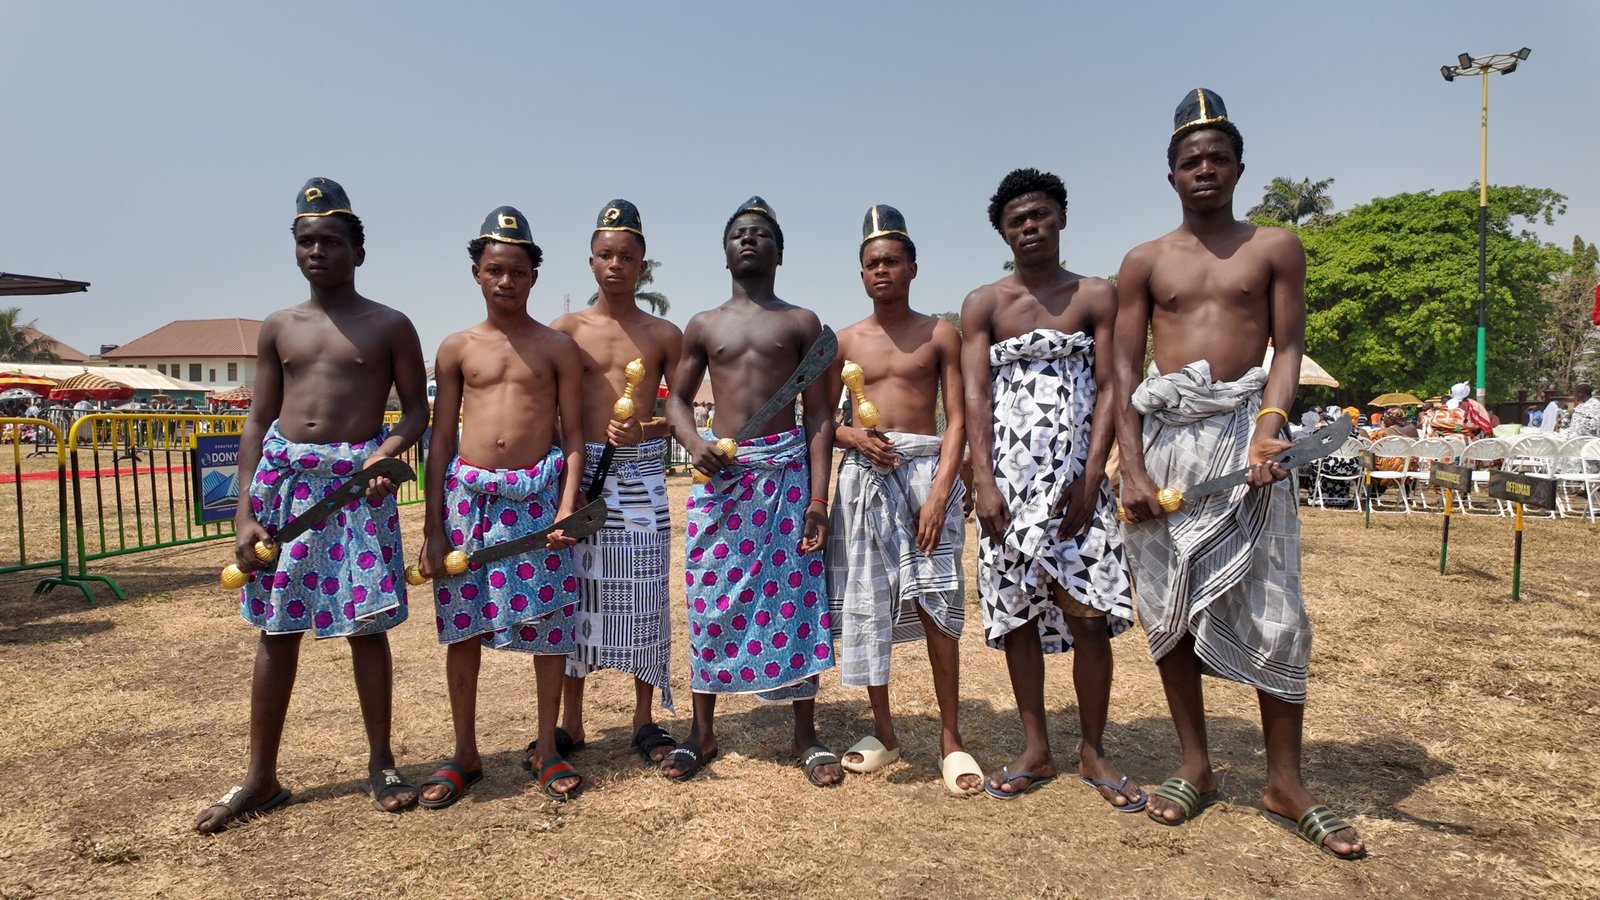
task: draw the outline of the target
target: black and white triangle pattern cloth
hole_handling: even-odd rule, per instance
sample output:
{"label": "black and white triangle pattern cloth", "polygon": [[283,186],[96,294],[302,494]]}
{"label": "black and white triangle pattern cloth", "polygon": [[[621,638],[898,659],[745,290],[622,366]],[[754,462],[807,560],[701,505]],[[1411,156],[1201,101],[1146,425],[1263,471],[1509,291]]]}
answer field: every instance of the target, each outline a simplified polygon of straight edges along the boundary
{"label": "black and white triangle pattern cloth", "polygon": [[1095,398],[1093,338],[1080,332],[1069,334],[1040,328],[991,345],[989,357],[993,389],[993,464],[995,479],[1012,519],[998,542],[979,534],[978,587],[987,644],[1003,649],[1005,635],[1037,617],[1044,653],[1070,651],[1072,643],[1061,609],[1049,598],[1049,582],[1060,584],[1075,601],[1105,613],[1110,634],[1119,634],[1133,623],[1132,594],[1120,530],[1116,526],[1109,485],[1102,479],[1096,495],[1096,509],[1085,534],[1064,540],[1057,538],[1061,515],[1051,515],[1066,488],[1085,468]]}

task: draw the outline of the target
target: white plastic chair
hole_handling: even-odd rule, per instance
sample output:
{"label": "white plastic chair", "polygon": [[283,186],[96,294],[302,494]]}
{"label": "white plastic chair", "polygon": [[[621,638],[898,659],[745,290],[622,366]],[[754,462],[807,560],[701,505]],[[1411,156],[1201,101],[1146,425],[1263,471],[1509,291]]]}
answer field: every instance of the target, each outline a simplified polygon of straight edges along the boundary
{"label": "white plastic chair", "polygon": [[1600,484],[1600,439],[1587,437],[1571,438],[1559,448],[1554,467],[1558,484],[1558,510],[1563,517],[1577,512],[1572,502],[1570,491],[1575,487],[1582,487],[1585,500],[1584,512],[1591,523],[1596,521],[1595,497],[1596,486]]}
{"label": "white plastic chair", "polygon": [[1414,500],[1416,505],[1424,509],[1433,509],[1428,499],[1433,487],[1424,481],[1433,464],[1450,460],[1458,460],[1465,448],[1465,442],[1455,438],[1427,438],[1416,441],[1412,448],[1413,469],[1418,473],[1419,481],[1410,491],[1410,499]]}
{"label": "white plastic chair", "polygon": [[[1503,462],[1511,452],[1506,440],[1498,438],[1486,438],[1468,444],[1461,457],[1462,463],[1472,468],[1473,492],[1481,497],[1487,497],[1487,488],[1491,470],[1501,468]],[[1489,515],[1491,510],[1478,508],[1475,500],[1470,493],[1462,496],[1462,512]],[[1506,512],[1505,504],[1498,499],[1490,498],[1494,503],[1493,514],[1504,516]]]}
{"label": "white plastic chair", "polygon": [[[1409,482],[1416,476],[1412,466],[1412,449],[1417,442],[1401,435],[1391,435],[1380,439],[1371,446],[1370,451],[1374,458],[1374,467],[1367,473],[1374,482],[1387,482],[1395,485],[1399,502],[1398,509],[1390,508],[1394,504],[1379,504],[1376,490],[1369,499],[1370,508],[1376,511],[1410,512]],[[1379,468],[1377,462],[1384,459],[1403,459],[1402,467],[1397,472]]]}
{"label": "white plastic chair", "polygon": [[[1545,477],[1554,477],[1556,469],[1556,459],[1563,441],[1550,434],[1524,432],[1511,448],[1503,468],[1509,471]],[[1527,509],[1525,515],[1549,516],[1554,519],[1558,514],[1558,510]]]}
{"label": "white plastic chair", "polygon": [[1336,451],[1318,462],[1316,488],[1309,502],[1321,509],[1327,509],[1324,485],[1327,481],[1346,482],[1350,485],[1349,495],[1352,502],[1349,508],[1353,510],[1361,510],[1361,495],[1360,486],[1364,479],[1364,474],[1358,465],[1352,475],[1330,475],[1328,463],[1336,461],[1349,461],[1356,460],[1364,449],[1359,438],[1351,437]]}

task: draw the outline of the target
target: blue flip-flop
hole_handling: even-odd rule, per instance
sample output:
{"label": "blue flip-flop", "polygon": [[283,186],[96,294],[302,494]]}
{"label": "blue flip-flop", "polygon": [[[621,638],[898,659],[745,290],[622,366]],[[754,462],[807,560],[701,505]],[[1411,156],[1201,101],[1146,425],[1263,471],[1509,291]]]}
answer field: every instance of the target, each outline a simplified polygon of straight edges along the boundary
{"label": "blue flip-flop", "polygon": [[1010,792],[1004,791],[994,785],[991,779],[985,779],[984,785],[986,793],[997,799],[1004,800],[1013,800],[1036,789],[1054,780],[1056,776],[1040,776],[1033,772],[1025,770],[1014,774],[1010,773],[1008,767],[1002,766],[1002,781],[1009,785],[1025,779],[1030,779],[1029,784],[1020,790]]}
{"label": "blue flip-flop", "polygon": [[[1142,787],[1137,787],[1137,799],[1120,806],[1114,803],[1113,799],[1100,795],[1108,805],[1120,812],[1130,813],[1141,811],[1146,807],[1148,800],[1148,795]],[[1099,788],[1106,788],[1119,795],[1126,797],[1123,793],[1123,789],[1129,780],[1129,776],[1124,775],[1120,781],[1114,783],[1107,779],[1090,779],[1080,775],[1078,781],[1095,789],[1097,794]]]}

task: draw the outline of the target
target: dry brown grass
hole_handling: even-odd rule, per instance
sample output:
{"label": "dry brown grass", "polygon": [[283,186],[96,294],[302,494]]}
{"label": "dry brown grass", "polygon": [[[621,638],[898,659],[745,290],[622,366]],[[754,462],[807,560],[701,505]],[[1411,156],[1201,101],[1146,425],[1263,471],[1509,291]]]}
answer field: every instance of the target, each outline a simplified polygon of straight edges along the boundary
{"label": "dry brown grass", "polygon": [[[1593,603],[1596,529],[1576,522],[1530,521],[1523,601],[1509,601],[1511,529],[1506,519],[1456,519],[1449,574],[1437,574],[1438,519],[1379,516],[1369,532],[1355,513],[1305,514],[1307,600],[1318,632],[1307,721],[1307,776],[1315,791],[1363,830],[1373,857],[1357,864],[1334,862],[1258,816],[1264,770],[1254,696],[1237,686],[1208,680],[1212,740],[1226,801],[1187,827],[1171,829],[1112,811],[1089,790],[1065,779],[1013,803],[947,798],[937,773],[935,705],[920,647],[897,651],[894,696],[906,761],[828,792],[809,787],[790,758],[789,712],[736,697],[719,705],[723,755],[695,782],[673,785],[642,767],[627,748],[632,690],[625,677],[602,672],[590,687],[590,748],[576,757],[591,789],[564,807],[544,802],[516,763],[533,721],[531,666],[526,658],[486,653],[479,724],[489,774],[456,808],[394,817],[376,813],[355,786],[365,775],[364,743],[343,642],[306,643],[280,765],[296,800],[271,816],[210,839],[189,832],[193,815],[243,774],[252,636],[214,579],[228,552],[223,542],[135,556],[95,568],[116,575],[135,599],[86,607],[74,591],[33,598],[18,575],[0,579],[0,677],[8,710],[0,740],[6,775],[0,818],[0,897],[91,896],[673,896],[1071,896],[1594,895],[1600,891],[1600,783],[1591,760],[1600,732],[1600,627]],[[452,749],[442,661],[424,602],[393,636],[396,678],[395,745],[404,772],[420,780]],[[1134,778],[1153,785],[1175,764],[1176,748],[1158,680],[1138,631],[1120,638],[1109,745]],[[1022,743],[1001,653],[984,648],[974,620],[963,642],[963,725],[969,748],[986,768],[1009,761]],[[864,695],[825,679],[818,719],[824,738],[840,750],[871,727]],[[1068,660],[1051,660],[1046,680],[1057,763],[1072,765],[1077,728]],[[680,717],[666,724],[681,735],[690,698],[680,686]],[[414,542],[419,519],[413,506],[404,512]]]}

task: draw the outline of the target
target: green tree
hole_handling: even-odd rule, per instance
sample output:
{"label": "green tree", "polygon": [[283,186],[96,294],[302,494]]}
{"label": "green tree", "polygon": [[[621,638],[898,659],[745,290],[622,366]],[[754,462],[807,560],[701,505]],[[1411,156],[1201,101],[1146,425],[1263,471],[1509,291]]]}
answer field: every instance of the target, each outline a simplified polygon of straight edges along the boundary
{"label": "green tree", "polygon": [[[666,295],[658,291],[643,291],[637,290],[653,284],[654,276],[654,271],[662,265],[658,260],[646,259],[636,289],[636,299],[647,303],[654,314],[658,316],[665,316],[670,308],[670,303]],[[597,290],[588,300],[588,305],[593,305],[599,300],[599,294]]]}
{"label": "green tree", "polygon": [[[1427,396],[1460,381],[1472,381],[1475,371],[1477,308],[1477,191],[1470,190],[1400,194],[1358,206],[1324,227],[1298,229],[1307,251],[1307,351],[1343,383],[1336,395],[1341,402],[1363,403],[1382,391],[1401,390]],[[1565,197],[1553,190],[1520,186],[1490,187],[1487,265],[1488,302],[1487,379],[1491,403],[1503,400],[1531,381],[1549,308],[1544,288],[1572,263],[1568,253],[1541,240],[1525,226],[1537,223],[1552,224],[1565,210]]]}
{"label": "green tree", "polygon": [[1571,264],[1544,288],[1544,299],[1549,306],[1549,320],[1541,331],[1539,348],[1535,358],[1537,366],[1534,378],[1525,386],[1536,389],[1552,389],[1565,394],[1576,383],[1593,380],[1599,372],[1600,330],[1592,326],[1591,317],[1595,285],[1600,277],[1600,249],[1576,236],[1570,254]]}
{"label": "green tree", "polygon": [[1291,178],[1279,176],[1272,179],[1265,189],[1262,202],[1248,211],[1248,217],[1283,224],[1298,225],[1303,223],[1314,226],[1326,224],[1334,203],[1327,191],[1334,182],[1333,177],[1313,182],[1308,178],[1297,182]]}
{"label": "green tree", "polygon": [[51,342],[36,330],[36,320],[20,321],[22,310],[17,307],[0,309],[0,360],[21,363],[59,363],[59,358],[51,348]]}

